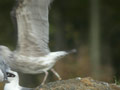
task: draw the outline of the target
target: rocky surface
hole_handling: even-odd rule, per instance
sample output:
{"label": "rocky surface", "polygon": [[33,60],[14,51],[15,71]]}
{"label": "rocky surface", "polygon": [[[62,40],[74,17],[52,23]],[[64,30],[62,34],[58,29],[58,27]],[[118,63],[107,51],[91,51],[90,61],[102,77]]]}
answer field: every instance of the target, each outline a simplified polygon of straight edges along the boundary
{"label": "rocky surface", "polygon": [[120,90],[120,86],[113,84],[109,84],[105,82],[97,81],[89,77],[85,78],[79,78],[78,76],[78,78],[66,80],[57,81],[55,82],[51,82],[42,86],[37,87],[35,90]]}

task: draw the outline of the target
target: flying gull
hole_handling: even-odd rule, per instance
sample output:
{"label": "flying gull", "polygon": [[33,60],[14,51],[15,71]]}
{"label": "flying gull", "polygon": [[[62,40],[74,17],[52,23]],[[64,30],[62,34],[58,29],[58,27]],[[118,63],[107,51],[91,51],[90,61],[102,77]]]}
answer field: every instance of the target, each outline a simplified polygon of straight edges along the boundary
{"label": "flying gull", "polygon": [[50,70],[57,76],[59,80],[61,79],[59,75],[53,68],[57,60],[66,55],[69,54],[68,52],[64,51],[50,52],[48,45],[49,41],[49,25],[48,18],[49,10],[49,6],[51,2],[51,0],[35,0],[37,1],[31,0],[18,0],[21,1],[16,8],[15,7],[13,12],[15,13],[14,19],[15,17],[17,22],[18,38],[16,50],[12,51],[7,47],[5,46],[0,46],[0,55],[3,56],[10,68],[15,71],[24,73],[29,74],[34,74],[45,73],[45,76],[43,80],[42,85],[44,84],[47,78],[48,74],[48,70]]}
{"label": "flying gull", "polygon": [[9,83],[5,83],[4,90],[35,90],[33,88],[29,88],[23,87],[19,85],[19,77],[17,72],[13,71],[11,71],[11,70],[7,72],[8,82]]}

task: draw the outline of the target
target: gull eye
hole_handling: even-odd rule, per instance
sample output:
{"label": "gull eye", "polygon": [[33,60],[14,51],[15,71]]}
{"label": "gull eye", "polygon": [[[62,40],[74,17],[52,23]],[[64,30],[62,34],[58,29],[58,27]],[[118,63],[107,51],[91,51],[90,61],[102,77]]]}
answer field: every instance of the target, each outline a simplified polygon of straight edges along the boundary
{"label": "gull eye", "polygon": [[7,77],[15,77],[15,75],[11,73],[7,72],[6,75],[7,73]]}

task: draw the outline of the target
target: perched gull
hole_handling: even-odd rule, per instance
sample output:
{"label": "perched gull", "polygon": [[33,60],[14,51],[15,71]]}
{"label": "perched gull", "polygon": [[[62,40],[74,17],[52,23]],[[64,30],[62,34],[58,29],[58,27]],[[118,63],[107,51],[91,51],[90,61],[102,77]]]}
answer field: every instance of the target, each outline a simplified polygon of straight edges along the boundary
{"label": "perched gull", "polygon": [[11,71],[11,69],[8,73],[7,71],[8,83],[5,83],[4,90],[35,90],[33,88],[29,88],[23,87],[19,85],[19,77],[17,73],[18,72]]}
{"label": "perched gull", "polygon": [[0,82],[7,82],[8,80],[6,72],[10,69],[1,56],[0,57]]}
{"label": "perched gull", "polygon": [[[43,80],[42,85],[44,84],[47,78],[48,74],[48,70],[50,70],[57,76],[59,80],[61,79],[59,75],[53,68],[57,60],[66,55],[69,54],[68,52],[64,51],[50,52],[48,45],[49,41],[49,23],[48,21],[49,7],[51,0],[35,0],[37,1],[31,0],[20,0],[20,5],[17,6],[12,13],[15,14],[16,19],[17,23],[18,37],[18,41],[16,50],[12,51],[7,47],[5,46],[0,46],[0,55],[3,56],[7,63],[10,67],[13,70],[24,73],[30,74],[34,74],[45,73],[45,76]],[[74,50],[73,51],[74,53]]]}

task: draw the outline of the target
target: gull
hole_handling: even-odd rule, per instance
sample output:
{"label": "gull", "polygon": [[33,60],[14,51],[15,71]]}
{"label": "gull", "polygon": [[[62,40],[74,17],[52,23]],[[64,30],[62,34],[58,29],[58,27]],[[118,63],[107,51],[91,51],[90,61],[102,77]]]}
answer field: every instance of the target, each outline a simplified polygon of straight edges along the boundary
{"label": "gull", "polygon": [[8,82],[7,74],[7,70],[8,72],[10,68],[8,66],[5,62],[5,60],[3,60],[3,59],[0,55],[0,82]]}
{"label": "gull", "polygon": [[8,82],[9,83],[5,83],[4,90],[35,90],[33,88],[29,88],[23,87],[19,85],[19,77],[17,72],[10,70],[7,72]]}
{"label": "gull", "polygon": [[48,70],[50,70],[57,76],[60,81],[61,79],[61,78],[59,74],[52,68],[59,59],[69,54],[70,53],[75,51],[76,50],[69,51],[71,52],[61,51],[51,52],[48,46],[49,40],[49,23],[48,21],[49,7],[52,0],[35,0],[37,1],[31,0],[21,0],[21,2],[17,4],[17,5],[12,12],[12,16],[13,16],[17,24],[18,36],[17,45],[15,50],[13,51],[11,51],[8,47],[1,45],[0,48],[0,55],[3,56],[6,61],[6,62],[10,67],[11,69],[15,71],[20,72],[27,74],[34,74],[45,73],[44,79],[43,80],[41,84],[42,85],[44,84],[47,78],[48,74]]}

